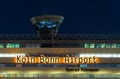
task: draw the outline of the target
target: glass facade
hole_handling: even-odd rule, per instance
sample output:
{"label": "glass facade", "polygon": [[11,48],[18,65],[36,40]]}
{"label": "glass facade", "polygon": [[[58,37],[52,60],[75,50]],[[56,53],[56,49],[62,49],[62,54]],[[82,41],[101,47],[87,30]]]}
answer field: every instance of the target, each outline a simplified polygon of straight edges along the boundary
{"label": "glass facade", "polygon": [[114,44],[116,43],[113,44],[101,43],[102,44],[98,43],[100,44],[94,43],[85,43],[84,48],[120,48],[120,44]]}
{"label": "glass facade", "polygon": [[41,44],[25,44],[25,48],[40,48],[41,46]]}
{"label": "glass facade", "polygon": [[54,77],[52,78],[120,78],[120,74],[38,74],[40,73],[36,74],[26,74],[28,73],[24,74],[10,74],[2,73],[4,74],[0,74],[0,77],[33,77],[42,78],[40,77],[45,78],[47,77],[48,78]]}
{"label": "glass facade", "polygon": [[20,48],[20,45],[19,44],[9,43],[7,45],[6,43],[6,48]]}
{"label": "glass facade", "polygon": [[4,48],[4,44],[0,44],[0,48]]}
{"label": "glass facade", "polygon": [[8,43],[4,44],[0,44],[0,48],[20,48],[20,44],[14,43]]}
{"label": "glass facade", "polygon": [[6,43],[2,44],[1,42],[0,47],[1,48],[40,48],[41,46],[41,44],[24,44],[12,43],[8,43],[4,44]]}
{"label": "glass facade", "polygon": [[[102,43],[97,44],[99,43],[84,43],[74,44],[70,43],[72,44],[54,44],[54,46],[52,47],[59,48],[66,48],[64,47],[69,48],[120,48],[120,44],[115,44],[117,43],[112,44]],[[42,48],[42,45],[40,44],[27,44],[13,43],[0,43],[0,48]],[[45,44],[47,45],[46,42]],[[48,45],[50,45],[49,43]]]}

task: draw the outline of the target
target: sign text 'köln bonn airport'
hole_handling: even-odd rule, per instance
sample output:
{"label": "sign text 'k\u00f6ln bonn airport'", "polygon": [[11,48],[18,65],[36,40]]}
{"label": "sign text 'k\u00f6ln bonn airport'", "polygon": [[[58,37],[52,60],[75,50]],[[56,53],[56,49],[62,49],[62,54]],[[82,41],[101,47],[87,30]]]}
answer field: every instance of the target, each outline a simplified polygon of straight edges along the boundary
{"label": "sign text 'k\u00f6ln bonn airport'", "polygon": [[72,55],[72,57],[68,55],[67,55],[64,57],[59,57],[55,56],[57,57],[53,56],[54,57],[49,56],[41,55],[38,57],[29,56],[25,56],[25,57],[21,55],[17,55],[17,57],[15,57],[15,61],[13,62],[18,63],[23,63],[28,64],[26,63],[31,64],[36,64],[34,63],[38,64],[36,63],[45,64],[84,64],[85,63],[90,64],[99,63],[99,58],[94,56],[92,57],[73,57]]}

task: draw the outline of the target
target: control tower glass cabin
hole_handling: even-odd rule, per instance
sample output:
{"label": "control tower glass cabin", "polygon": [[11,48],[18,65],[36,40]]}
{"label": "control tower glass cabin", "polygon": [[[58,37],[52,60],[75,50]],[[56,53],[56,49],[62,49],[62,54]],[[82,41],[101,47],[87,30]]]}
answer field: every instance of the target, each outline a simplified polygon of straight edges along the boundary
{"label": "control tower glass cabin", "polygon": [[42,15],[44,16],[40,16],[32,17],[31,19],[33,26],[34,26],[37,33],[42,40],[54,39],[54,38],[57,34],[59,26],[63,21],[64,17],[63,16],[53,15]]}

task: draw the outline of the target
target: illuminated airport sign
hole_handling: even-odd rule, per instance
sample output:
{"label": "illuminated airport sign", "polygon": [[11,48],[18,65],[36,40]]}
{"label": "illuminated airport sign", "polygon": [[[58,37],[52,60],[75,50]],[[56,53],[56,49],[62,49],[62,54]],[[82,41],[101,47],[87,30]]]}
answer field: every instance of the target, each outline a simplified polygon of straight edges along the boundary
{"label": "illuminated airport sign", "polygon": [[39,63],[44,64],[85,64],[83,63],[87,64],[91,64],[94,63],[92,64],[99,63],[99,58],[95,56],[89,57],[76,57],[67,55],[64,57],[57,57],[59,56],[54,57],[56,56],[52,57],[51,56],[49,57],[50,56],[41,55],[38,57],[27,56],[17,55],[17,57],[15,57],[15,63],[24,63],[28,64],[26,63],[31,64]]}

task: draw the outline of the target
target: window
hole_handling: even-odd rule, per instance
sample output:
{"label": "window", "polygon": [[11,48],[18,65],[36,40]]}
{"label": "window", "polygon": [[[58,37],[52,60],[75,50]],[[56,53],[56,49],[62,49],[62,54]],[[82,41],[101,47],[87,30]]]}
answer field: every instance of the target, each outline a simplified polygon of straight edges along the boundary
{"label": "window", "polygon": [[[98,44],[97,43],[86,43],[84,44],[84,48],[120,48],[120,44],[105,44],[105,43],[102,43],[100,44],[98,43]],[[81,44],[82,45],[82,44]],[[80,45],[79,45],[80,46]],[[82,47],[82,46],[81,47]]]}
{"label": "window", "polygon": [[29,48],[40,48],[42,46],[39,44],[26,44],[26,46],[24,47]]}
{"label": "window", "polygon": [[0,48],[4,48],[4,44],[0,44]]}
{"label": "window", "polygon": [[113,46],[110,44],[106,44],[106,48],[111,48]]}
{"label": "window", "polygon": [[14,44],[15,49],[16,48],[20,48],[20,45],[18,44]]}
{"label": "window", "polygon": [[116,44],[112,44],[111,46],[112,48],[116,48]]}
{"label": "window", "polygon": [[87,64],[80,64],[80,67],[83,68],[87,67]]}
{"label": "window", "polygon": [[90,48],[89,44],[87,43],[85,43],[85,48]]}
{"label": "window", "polygon": [[93,43],[91,43],[90,46],[90,48],[95,48],[95,44]]}
{"label": "window", "polygon": [[103,44],[105,43],[101,44],[101,48],[105,48],[105,44]]}
{"label": "window", "polygon": [[120,48],[120,44],[116,44],[116,48]]}
{"label": "window", "polygon": [[9,43],[7,45],[6,43],[6,48],[19,48],[21,46],[19,44]]}
{"label": "window", "polygon": [[38,25],[39,29],[43,28],[47,28],[50,29],[56,27],[58,23],[56,22],[46,21],[42,21],[38,23]]}

